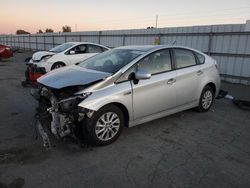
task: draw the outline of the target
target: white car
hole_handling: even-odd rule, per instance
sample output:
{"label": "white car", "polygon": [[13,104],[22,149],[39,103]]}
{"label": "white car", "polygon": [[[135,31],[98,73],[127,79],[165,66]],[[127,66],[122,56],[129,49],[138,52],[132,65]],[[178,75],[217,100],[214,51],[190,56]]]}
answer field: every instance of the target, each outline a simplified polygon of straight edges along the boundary
{"label": "white car", "polygon": [[53,48],[49,51],[42,51],[34,53],[30,61],[29,60],[29,64],[35,64],[36,66],[37,67],[44,68],[46,73],[54,69],[69,65],[72,65],[77,63],[97,54],[109,50],[109,48],[105,46],[93,43],[85,42],[69,42],[60,45]]}

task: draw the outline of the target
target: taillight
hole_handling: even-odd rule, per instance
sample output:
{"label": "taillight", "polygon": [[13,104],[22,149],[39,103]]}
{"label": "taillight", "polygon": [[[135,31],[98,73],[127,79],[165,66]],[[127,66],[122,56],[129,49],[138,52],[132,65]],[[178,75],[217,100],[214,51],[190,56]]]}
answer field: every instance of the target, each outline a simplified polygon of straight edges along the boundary
{"label": "taillight", "polygon": [[219,65],[215,64],[216,69],[219,70],[218,66]]}
{"label": "taillight", "polygon": [[219,67],[216,61],[214,61],[215,66],[218,71],[219,69]]}

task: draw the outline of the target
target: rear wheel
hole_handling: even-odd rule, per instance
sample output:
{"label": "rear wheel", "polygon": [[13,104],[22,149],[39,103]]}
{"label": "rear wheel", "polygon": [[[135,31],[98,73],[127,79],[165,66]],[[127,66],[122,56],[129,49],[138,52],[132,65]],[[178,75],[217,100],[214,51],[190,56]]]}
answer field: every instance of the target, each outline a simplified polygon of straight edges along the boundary
{"label": "rear wheel", "polygon": [[54,63],[52,66],[51,70],[57,69],[65,66],[66,65],[62,62],[56,62],[58,63]]}
{"label": "rear wheel", "polygon": [[206,86],[205,86],[201,94],[199,102],[199,106],[197,108],[198,111],[201,112],[207,112],[211,107],[213,103],[214,97],[215,93],[214,95],[214,90],[208,85]]}
{"label": "rear wheel", "polygon": [[87,127],[88,137],[92,144],[97,145],[105,145],[109,144],[113,142],[118,138],[122,131],[125,121],[124,116],[121,110],[117,106],[113,105],[109,105],[102,108],[93,114],[93,116],[85,121]]}

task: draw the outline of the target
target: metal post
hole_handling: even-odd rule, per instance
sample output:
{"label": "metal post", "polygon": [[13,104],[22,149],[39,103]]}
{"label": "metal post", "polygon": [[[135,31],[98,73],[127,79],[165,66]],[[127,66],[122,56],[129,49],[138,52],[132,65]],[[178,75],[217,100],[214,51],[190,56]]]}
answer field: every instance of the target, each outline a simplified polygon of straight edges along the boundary
{"label": "metal post", "polygon": [[53,47],[55,46],[55,40],[54,35],[52,35],[52,39]]}
{"label": "metal post", "polygon": [[17,34],[17,38],[18,48],[20,48],[20,44],[19,37]]}
{"label": "metal post", "polygon": [[23,37],[23,47],[25,51],[25,37],[23,35],[22,39]]}
{"label": "metal post", "polygon": [[29,48],[31,51],[31,38],[29,34]]}
{"label": "metal post", "polygon": [[102,31],[99,31],[98,36],[98,42],[100,45],[101,41],[101,37]]}
{"label": "metal post", "polygon": [[159,46],[161,43],[162,34],[160,33],[158,34],[159,42]]}
{"label": "metal post", "polygon": [[123,38],[123,46],[125,46],[125,41],[126,43],[125,39],[126,41],[126,35],[124,33]]}
{"label": "metal post", "polygon": [[213,34],[212,30],[209,34],[208,48],[208,55],[211,55],[212,39],[213,38]]}
{"label": "metal post", "polygon": [[158,15],[156,15],[156,24],[155,26],[157,29],[158,25]]}
{"label": "metal post", "polygon": [[45,36],[43,36],[44,49],[45,51],[46,49],[46,47]]}
{"label": "metal post", "polygon": [[35,37],[36,49],[38,52],[38,45],[37,34]]}

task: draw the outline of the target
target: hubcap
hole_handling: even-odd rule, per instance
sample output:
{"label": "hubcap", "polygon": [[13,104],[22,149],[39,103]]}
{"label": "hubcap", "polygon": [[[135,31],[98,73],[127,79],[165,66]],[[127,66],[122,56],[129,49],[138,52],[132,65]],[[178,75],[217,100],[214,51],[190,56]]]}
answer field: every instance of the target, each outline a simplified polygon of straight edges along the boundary
{"label": "hubcap", "polygon": [[97,138],[103,141],[106,141],[111,139],[118,133],[120,126],[120,120],[117,114],[113,112],[108,112],[104,114],[97,120],[95,131]]}
{"label": "hubcap", "polygon": [[57,64],[56,66],[55,64],[55,69],[57,69],[63,66],[59,64]]}
{"label": "hubcap", "polygon": [[203,94],[202,101],[202,107],[205,109],[207,109],[211,106],[213,98],[212,92],[208,90],[209,91],[207,91]]}

